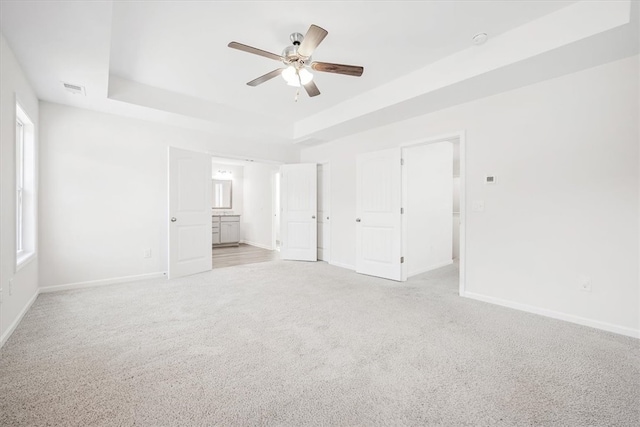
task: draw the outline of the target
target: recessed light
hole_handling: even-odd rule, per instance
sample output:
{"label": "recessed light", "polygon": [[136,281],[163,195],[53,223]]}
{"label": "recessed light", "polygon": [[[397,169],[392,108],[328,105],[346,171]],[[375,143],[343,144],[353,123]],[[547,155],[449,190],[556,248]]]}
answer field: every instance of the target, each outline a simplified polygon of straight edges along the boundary
{"label": "recessed light", "polygon": [[484,44],[487,41],[488,37],[487,33],[479,33],[475,35],[474,35],[472,39],[473,44],[478,45]]}

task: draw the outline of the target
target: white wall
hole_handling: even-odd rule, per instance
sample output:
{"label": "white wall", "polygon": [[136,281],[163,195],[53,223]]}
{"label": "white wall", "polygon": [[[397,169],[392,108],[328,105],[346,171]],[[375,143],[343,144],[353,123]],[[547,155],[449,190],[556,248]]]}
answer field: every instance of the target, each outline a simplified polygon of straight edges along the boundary
{"label": "white wall", "polygon": [[[38,146],[39,112],[37,97],[4,37],[0,35],[0,121],[1,125],[0,132],[0,235],[0,286],[2,290],[0,309],[0,346],[5,342],[38,292],[38,279],[39,253],[36,241],[36,258],[16,271],[16,174],[15,163],[16,157],[15,144],[16,98],[35,125],[35,140],[36,166],[38,161]],[[38,179],[36,171],[36,201],[38,192]],[[13,281],[10,292],[10,280]],[[36,213],[38,208],[36,203]]]}
{"label": "white wall", "polygon": [[280,168],[276,165],[255,162],[246,164],[244,168],[244,212],[242,220],[242,229],[243,241],[249,244],[267,249],[274,249],[273,224],[273,216],[274,212],[273,199],[273,194],[275,182],[275,174]]}
{"label": "white wall", "polygon": [[[393,147],[405,142],[466,130],[466,293],[470,296],[631,335],[639,335],[638,210],[638,57],[632,57],[462,105],[344,138],[325,145],[302,149],[302,161],[330,160],[332,165],[332,261],[344,265],[355,265],[355,160],[358,153]],[[472,201],[485,201],[485,212],[471,212]],[[482,182],[486,174],[496,174],[498,183],[489,187]],[[588,277],[592,282],[592,292],[580,292],[581,281]]]}
{"label": "white wall", "polygon": [[[231,141],[220,141],[208,134],[107,114],[42,102],[40,106],[41,134],[41,206],[40,253],[41,283],[42,287],[149,274],[167,271],[167,180],[168,146],[220,154],[287,161],[296,161],[297,152],[267,145],[243,146]],[[142,258],[146,248],[151,248],[152,258]]]}
{"label": "white wall", "polygon": [[453,148],[451,142],[444,141],[402,149],[402,156],[404,160],[403,177],[406,181],[406,196],[404,203],[407,232],[406,252],[404,254],[409,277],[452,263],[453,227],[452,223],[453,199]]}
{"label": "white wall", "polygon": [[243,195],[244,191],[243,172],[243,166],[218,163],[214,161],[212,164],[212,175],[213,179],[228,179],[228,177],[223,177],[217,172],[220,170],[231,172],[232,190],[232,209],[219,209],[213,208],[212,210],[213,214],[222,212],[233,211],[234,214],[241,215],[243,214]]}

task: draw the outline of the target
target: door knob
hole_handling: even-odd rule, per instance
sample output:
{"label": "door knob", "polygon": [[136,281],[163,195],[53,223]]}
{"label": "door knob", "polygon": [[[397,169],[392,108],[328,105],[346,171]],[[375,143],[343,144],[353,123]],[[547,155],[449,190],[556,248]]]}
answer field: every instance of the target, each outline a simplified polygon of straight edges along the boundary
{"label": "door knob", "polygon": [[362,219],[358,218],[357,217],[356,222],[361,222],[361,220]]}
{"label": "door knob", "polygon": [[329,220],[329,216],[327,216],[326,219]]}
{"label": "door knob", "polygon": [[312,215],[312,219],[316,219],[316,218],[315,214],[313,217]]}
{"label": "door knob", "polygon": [[171,220],[171,222],[175,222],[178,220],[174,217],[172,217]]}

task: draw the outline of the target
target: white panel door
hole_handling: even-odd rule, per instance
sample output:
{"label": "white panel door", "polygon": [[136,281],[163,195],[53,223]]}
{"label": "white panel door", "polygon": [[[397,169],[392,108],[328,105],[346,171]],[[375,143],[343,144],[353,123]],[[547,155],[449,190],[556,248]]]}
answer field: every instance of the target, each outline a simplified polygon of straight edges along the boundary
{"label": "white panel door", "polygon": [[317,164],[293,164],[281,166],[281,209],[282,213],[281,220],[281,258],[289,260],[317,261],[317,218]]}
{"label": "white panel door", "polygon": [[395,280],[401,280],[402,276],[401,259],[402,254],[401,235],[401,153],[399,148],[358,155],[357,159],[356,228],[356,271],[360,273]]}
{"label": "white panel door", "polygon": [[169,147],[169,252],[168,275],[169,279],[211,270],[212,266],[212,217],[211,212],[212,202],[211,155],[195,152]]}
{"label": "white panel door", "polygon": [[317,206],[318,212],[317,232],[318,248],[317,254],[318,260],[326,261],[330,261],[330,167],[329,163],[318,164],[318,195],[318,202]]}

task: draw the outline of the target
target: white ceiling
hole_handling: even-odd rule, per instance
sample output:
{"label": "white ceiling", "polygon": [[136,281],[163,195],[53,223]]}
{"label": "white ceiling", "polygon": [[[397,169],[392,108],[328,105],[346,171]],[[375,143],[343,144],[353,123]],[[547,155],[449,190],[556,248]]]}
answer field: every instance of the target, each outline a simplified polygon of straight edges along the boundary
{"label": "white ceiling", "polygon": [[[470,48],[472,35],[487,31],[491,40],[502,34],[572,5],[573,1],[358,1],[322,2],[223,1],[209,2],[181,1],[134,1],[32,2],[3,0],[0,6],[1,30],[24,68],[40,98],[44,100],[203,130],[245,141],[292,143],[295,122],[307,122],[366,94],[375,94],[375,90],[429,65]],[[323,94],[312,99],[301,93],[298,103],[294,102],[295,90],[278,78],[254,88],[244,83],[280,66],[279,62],[227,48],[229,41],[237,41],[279,54],[288,45],[290,32],[305,32],[311,23],[324,27],[330,34],[313,54],[315,60],[365,66],[365,73],[359,78],[315,72],[315,80]],[[70,95],[62,89],[61,80],[87,87],[87,97]]]}
{"label": "white ceiling", "polygon": [[[564,6],[568,2],[391,2],[234,2],[178,2],[126,2],[113,4],[110,72],[136,82],[208,100],[277,119],[297,120],[327,108],[470,45],[472,36],[481,30],[495,35]],[[324,27],[330,33],[313,55],[315,60],[365,66],[365,74],[360,78],[315,72],[315,80],[323,95],[312,99],[302,95],[298,103],[293,102],[295,89],[287,86],[282,79],[273,80],[255,88],[247,86],[246,82],[282,66],[277,61],[227,48],[229,41],[236,41],[279,54],[290,44],[289,34],[293,32],[305,33],[311,23]]]}

